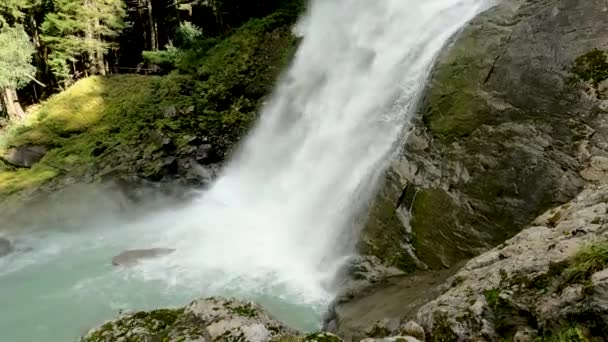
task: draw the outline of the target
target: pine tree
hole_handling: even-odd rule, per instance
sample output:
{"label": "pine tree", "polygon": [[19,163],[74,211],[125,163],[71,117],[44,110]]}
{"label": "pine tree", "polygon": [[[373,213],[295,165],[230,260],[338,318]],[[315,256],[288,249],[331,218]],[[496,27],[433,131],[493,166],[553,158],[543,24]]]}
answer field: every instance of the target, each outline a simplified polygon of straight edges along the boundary
{"label": "pine tree", "polygon": [[31,6],[32,6],[33,2],[32,0],[2,0],[0,3],[0,27],[7,26],[14,23],[22,23],[25,17],[25,10]]}
{"label": "pine tree", "polygon": [[87,72],[93,74],[106,74],[107,68],[104,57],[114,45],[111,40],[119,35],[124,27],[123,19],[126,15],[123,0],[54,0],[55,11],[46,15],[42,27],[42,40],[50,49],[49,64],[54,73],[65,85],[69,84],[73,74],[78,73],[84,65]]}
{"label": "pine tree", "polygon": [[21,120],[25,114],[18,101],[16,90],[26,85],[33,79],[36,69],[32,64],[32,56],[35,50],[28,36],[21,25],[13,27],[6,25],[0,30],[0,89],[3,109],[8,116],[10,120],[15,121]]}

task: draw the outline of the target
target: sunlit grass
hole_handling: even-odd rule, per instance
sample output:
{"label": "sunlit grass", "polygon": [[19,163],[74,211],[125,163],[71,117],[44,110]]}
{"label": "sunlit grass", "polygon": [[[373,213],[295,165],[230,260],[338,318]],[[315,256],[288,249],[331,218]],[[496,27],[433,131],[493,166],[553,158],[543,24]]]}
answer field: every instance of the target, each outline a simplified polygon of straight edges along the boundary
{"label": "sunlit grass", "polygon": [[57,170],[43,166],[35,166],[31,169],[21,169],[14,171],[0,171],[0,195],[7,195],[17,191],[34,188],[53,178],[57,175]]}

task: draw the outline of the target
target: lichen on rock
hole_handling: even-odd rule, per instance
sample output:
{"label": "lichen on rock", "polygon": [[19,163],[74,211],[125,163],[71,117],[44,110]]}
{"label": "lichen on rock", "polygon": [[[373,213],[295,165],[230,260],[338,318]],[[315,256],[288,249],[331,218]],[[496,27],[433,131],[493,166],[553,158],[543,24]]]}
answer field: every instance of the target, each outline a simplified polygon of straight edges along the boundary
{"label": "lichen on rock", "polygon": [[209,298],[194,301],[184,308],[174,309],[165,309],[124,315],[116,320],[111,321],[92,331],[82,338],[80,342],[93,342],[136,341],[141,342],[150,341],[177,342],[196,341],[255,342],[266,342],[276,337],[285,336],[298,336],[297,332],[276,320],[261,307],[255,303],[233,299]]}

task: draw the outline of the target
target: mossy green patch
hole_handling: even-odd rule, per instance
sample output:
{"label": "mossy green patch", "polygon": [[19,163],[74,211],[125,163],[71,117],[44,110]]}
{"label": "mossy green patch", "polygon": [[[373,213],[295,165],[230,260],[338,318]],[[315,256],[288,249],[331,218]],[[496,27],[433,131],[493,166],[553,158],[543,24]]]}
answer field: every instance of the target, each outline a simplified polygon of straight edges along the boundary
{"label": "mossy green patch", "polygon": [[[385,180],[381,192],[377,197],[370,211],[369,215],[370,219],[361,234],[361,241],[359,247],[360,251],[364,254],[377,256],[384,264],[392,265],[409,272],[415,271],[418,268],[412,258],[402,246],[409,242],[407,232],[403,229],[402,224],[395,213],[397,209],[397,203],[393,199],[399,198],[401,193],[400,184],[396,179],[396,175],[389,174]],[[408,204],[402,206],[409,208]]]}
{"label": "mossy green patch", "polygon": [[247,304],[245,305],[233,307],[228,307],[228,311],[235,314],[240,316],[252,318],[256,317],[258,313],[256,308],[252,305],[251,304]]}
{"label": "mossy green patch", "polygon": [[448,321],[448,318],[446,313],[438,311],[433,314],[433,325],[430,338],[431,341],[442,342],[454,342],[458,341],[458,335],[451,329],[451,325]]}
{"label": "mossy green patch", "polygon": [[[57,170],[32,176],[33,172],[16,172],[2,177],[11,179],[9,190],[13,192],[60,174],[66,174],[77,179],[96,180],[108,175],[126,175],[158,180],[164,177],[189,172],[179,168],[176,158],[189,157],[204,140],[212,145],[215,159],[220,160],[230,153],[232,147],[244,134],[255,119],[263,98],[272,88],[281,70],[287,65],[295,50],[296,40],[290,29],[300,10],[293,5],[302,1],[290,1],[288,6],[265,18],[252,20],[197,58],[188,70],[175,71],[167,76],[118,75],[107,77],[90,77],[79,81],[71,87],[34,109],[25,122],[11,127],[0,138],[0,155],[4,154],[8,148],[28,144],[47,146],[51,151],[38,163],[45,168]],[[2,172],[14,172],[3,166]],[[28,178],[34,178],[38,182],[31,182]]]}
{"label": "mossy green patch", "polygon": [[465,243],[470,245],[470,241],[466,241],[466,232],[458,233],[458,228],[468,223],[475,224],[475,218],[467,214],[446,191],[439,189],[423,189],[417,193],[413,206],[411,223],[413,234],[412,241],[419,257],[433,269],[448,267],[459,261],[472,256],[458,248],[458,243]]}
{"label": "mossy green patch", "polygon": [[432,80],[432,85],[427,95],[423,116],[423,120],[434,136],[448,140],[470,134],[481,125],[494,120],[484,98],[481,95],[481,89],[491,72],[497,56],[500,52],[502,45],[508,41],[509,33],[497,27],[485,27],[481,29],[472,25],[462,33],[457,45],[453,46],[437,65]]}
{"label": "mossy green patch", "polygon": [[5,171],[0,170],[0,195],[8,195],[21,190],[32,189],[55,177],[58,173],[58,171],[52,168],[47,167],[43,165],[37,165],[30,169],[5,170]]}
{"label": "mossy green patch", "polygon": [[608,56],[605,51],[595,49],[583,55],[578,57],[575,61],[572,71],[581,81],[589,82],[597,89],[600,83],[608,78]]}
{"label": "mossy green patch", "polygon": [[565,324],[560,326],[554,330],[546,332],[544,335],[539,337],[535,339],[535,342],[588,342],[590,341],[583,329],[579,326],[575,324]]}
{"label": "mossy green patch", "polygon": [[499,301],[500,295],[500,289],[495,288],[497,289],[492,289],[484,291],[484,295],[489,306],[492,308],[496,307]]}
{"label": "mossy green patch", "polygon": [[601,241],[590,244],[579,251],[571,260],[567,268],[563,272],[563,281],[568,284],[573,283],[583,283],[589,280],[593,274],[608,267],[608,241]]}

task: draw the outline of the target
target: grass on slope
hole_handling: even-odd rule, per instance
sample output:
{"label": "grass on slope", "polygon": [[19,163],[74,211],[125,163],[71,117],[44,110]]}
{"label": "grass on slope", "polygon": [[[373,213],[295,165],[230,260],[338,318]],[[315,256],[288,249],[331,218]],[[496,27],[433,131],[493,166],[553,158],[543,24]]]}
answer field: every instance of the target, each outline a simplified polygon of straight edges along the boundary
{"label": "grass on slope", "polygon": [[118,75],[107,77],[91,77],[79,81],[68,89],[35,108],[24,123],[9,128],[0,138],[0,155],[5,155],[9,148],[22,145],[45,145],[51,150],[33,169],[17,170],[0,166],[0,196],[24,189],[34,187],[58,175],[64,174],[91,181],[105,174],[115,173],[138,176],[157,180],[167,157],[192,152],[191,141],[208,140],[222,158],[250,126],[263,97],[270,91],[279,73],[286,65],[295,51],[296,41],[291,32],[291,25],[296,19],[300,9],[288,8],[262,19],[253,19],[193,61],[187,73],[176,71],[167,76]]}

